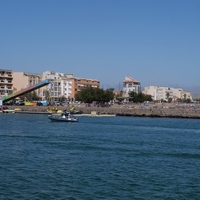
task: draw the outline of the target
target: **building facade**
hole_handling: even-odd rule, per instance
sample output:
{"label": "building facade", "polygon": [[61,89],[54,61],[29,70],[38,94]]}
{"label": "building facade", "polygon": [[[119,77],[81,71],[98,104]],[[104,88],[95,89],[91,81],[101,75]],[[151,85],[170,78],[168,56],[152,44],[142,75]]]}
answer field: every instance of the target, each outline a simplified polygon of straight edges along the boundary
{"label": "building facade", "polygon": [[11,70],[0,69],[0,98],[4,96],[6,96],[12,93],[13,93],[13,71]]}
{"label": "building facade", "polygon": [[123,95],[121,96],[125,97],[129,97],[129,93],[131,92],[135,92],[137,93],[141,92],[141,85],[139,81],[138,83],[138,81],[134,79],[129,76],[126,76],[124,81],[123,82]]}
{"label": "building facade", "polygon": [[50,80],[50,84],[47,86],[43,88],[43,93],[44,97],[46,92],[47,92],[50,99],[50,100],[55,101],[60,101],[61,98],[65,98],[67,100],[71,99],[73,96],[72,89],[73,75],[71,74],[66,74],[57,72],[49,71],[45,71],[47,72],[43,72],[43,79],[48,79]]}
{"label": "building facade", "polygon": [[[21,72],[13,72],[13,86],[15,87],[16,91],[18,91],[22,89],[24,89],[29,86],[34,85],[42,81],[42,75],[40,74],[35,73]],[[42,91],[40,87],[39,89],[35,90],[35,91],[37,95],[37,96],[42,97]]]}
{"label": "building facade", "polygon": [[100,83],[99,81],[95,79],[91,79],[83,78],[74,77],[73,82],[73,96],[75,99],[75,96],[77,93],[78,92],[85,88],[90,87],[94,88],[98,88],[100,87]]}
{"label": "building facade", "polygon": [[143,93],[146,94],[151,95],[152,99],[156,101],[162,101],[160,100],[167,101],[170,99],[173,101],[176,101],[178,99],[188,99],[192,100],[192,95],[191,93],[180,88],[161,87],[159,87],[161,86],[145,86],[144,89]]}
{"label": "building facade", "polygon": [[44,93],[48,91],[49,96],[52,101],[59,101],[64,98],[68,101],[75,101],[75,96],[77,92],[81,91],[81,89],[88,87],[98,88],[100,87],[100,83],[98,80],[92,79],[82,78],[74,77],[73,74],[67,74],[56,72],[51,71],[47,71],[43,73],[43,79],[48,79],[50,80],[50,84],[42,89],[44,90],[43,94]]}

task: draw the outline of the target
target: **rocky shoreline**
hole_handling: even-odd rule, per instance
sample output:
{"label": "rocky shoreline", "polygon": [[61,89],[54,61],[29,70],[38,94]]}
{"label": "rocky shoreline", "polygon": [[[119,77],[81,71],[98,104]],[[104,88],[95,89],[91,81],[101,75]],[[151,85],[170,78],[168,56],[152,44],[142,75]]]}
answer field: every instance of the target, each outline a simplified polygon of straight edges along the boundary
{"label": "rocky shoreline", "polygon": [[[160,106],[156,105],[146,107],[144,106],[139,105],[129,106],[118,106],[100,107],[92,106],[88,107],[86,106],[82,106],[78,105],[77,109],[85,114],[89,114],[93,111],[94,111],[99,115],[113,115],[120,116],[141,117],[158,117],[179,118],[191,118],[200,119],[200,107],[196,106],[190,106],[192,105],[185,106],[179,107],[181,106]],[[16,109],[16,113],[22,113],[41,114],[49,114],[48,110],[52,109],[52,107],[38,106],[12,106],[12,109]],[[55,109],[62,110],[68,110],[72,107],[64,106],[59,106]]]}

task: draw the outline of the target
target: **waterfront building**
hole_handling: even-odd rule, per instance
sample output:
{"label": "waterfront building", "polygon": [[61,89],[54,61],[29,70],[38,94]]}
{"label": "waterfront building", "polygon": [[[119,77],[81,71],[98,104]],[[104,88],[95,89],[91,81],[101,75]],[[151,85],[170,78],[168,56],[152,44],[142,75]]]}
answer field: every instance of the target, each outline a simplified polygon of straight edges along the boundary
{"label": "waterfront building", "polygon": [[[34,85],[42,81],[42,75],[37,73],[21,72],[13,72],[13,86],[15,87],[16,91],[18,91],[22,89],[27,88],[29,86]],[[38,96],[42,98],[42,89],[40,88],[36,90],[35,91],[37,95]]]}
{"label": "waterfront building", "polygon": [[191,93],[180,88],[160,87],[162,86],[145,86],[144,89],[143,93],[146,94],[151,95],[152,99],[156,101],[162,101],[160,100],[167,101],[170,99],[170,100],[175,101],[178,99],[190,99],[192,102],[192,97]]}
{"label": "waterfront building", "polygon": [[98,88],[100,87],[100,83],[98,80],[92,79],[82,78],[74,77],[73,74],[67,74],[49,71],[47,71],[43,73],[43,79],[50,79],[50,84],[46,87],[46,91],[48,91],[50,98],[55,101],[60,101],[62,97],[63,98],[64,98],[68,101],[75,101],[75,96],[77,92],[81,91],[81,89],[88,87]]}
{"label": "waterfront building", "polygon": [[123,92],[122,96],[125,97],[129,97],[129,93],[131,92],[135,92],[137,93],[141,92],[141,86],[140,82],[134,79],[129,76],[126,76],[124,81],[123,82]]}
{"label": "waterfront building", "polygon": [[70,100],[72,97],[72,85],[73,75],[71,74],[67,74],[51,71],[45,71],[47,72],[43,72],[43,79],[48,79],[50,80],[50,84],[43,89],[44,93],[43,91],[44,97],[46,92],[47,93],[49,94],[45,96],[49,96],[50,100],[55,101],[60,101],[62,97],[62,99]]}
{"label": "waterfront building", "polygon": [[75,98],[76,93],[80,91],[84,88],[90,87],[94,88],[98,88],[100,87],[100,83],[99,81],[95,79],[91,79],[83,78],[74,77],[73,84],[73,97]]}
{"label": "waterfront building", "polygon": [[98,88],[100,87],[100,83],[98,80],[92,79],[82,78],[74,77],[73,74],[66,74],[57,72],[47,71],[43,73],[43,79],[50,79],[50,83],[49,86],[46,87],[46,91],[48,91],[50,98],[55,101],[59,101],[62,98],[66,98],[66,100],[71,101],[75,101],[75,96],[77,92],[81,91],[81,89],[88,87]]}
{"label": "waterfront building", "polygon": [[50,83],[49,85],[43,87],[36,90],[36,94],[43,100],[58,101],[64,100],[69,101],[73,101],[75,100],[75,96],[78,91],[81,91],[82,88],[89,87],[99,88],[100,84],[98,80],[93,79],[79,78],[73,76],[73,74],[68,74],[51,71],[46,71],[41,74],[34,73],[20,72],[13,72],[13,85],[15,89],[15,91],[18,91],[27,87],[31,85],[34,85],[46,79],[49,79]]}
{"label": "waterfront building", "polygon": [[12,70],[0,69],[0,98],[4,96],[6,96],[12,93],[13,93],[13,72]]}

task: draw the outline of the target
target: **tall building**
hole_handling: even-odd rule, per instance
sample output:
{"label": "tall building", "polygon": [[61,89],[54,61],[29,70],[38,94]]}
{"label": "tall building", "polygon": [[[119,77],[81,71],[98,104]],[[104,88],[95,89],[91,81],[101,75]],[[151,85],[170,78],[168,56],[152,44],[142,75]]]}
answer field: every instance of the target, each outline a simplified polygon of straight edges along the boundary
{"label": "tall building", "polygon": [[0,69],[0,97],[9,95],[9,94],[13,93],[13,72],[12,70]]}
{"label": "tall building", "polygon": [[137,93],[141,92],[141,85],[139,81],[138,83],[138,81],[134,79],[129,76],[126,76],[124,81],[123,82],[123,95],[121,96],[125,97],[129,97],[129,93],[131,92],[135,92]]}
{"label": "tall building", "polygon": [[66,100],[71,100],[69,99],[73,98],[72,89],[73,75],[71,74],[66,74],[57,72],[49,71],[45,71],[47,72],[43,72],[43,79],[48,79],[50,80],[50,84],[43,89],[43,95],[45,92],[49,92],[48,93],[49,98],[53,101],[58,101],[62,98],[66,98]]}

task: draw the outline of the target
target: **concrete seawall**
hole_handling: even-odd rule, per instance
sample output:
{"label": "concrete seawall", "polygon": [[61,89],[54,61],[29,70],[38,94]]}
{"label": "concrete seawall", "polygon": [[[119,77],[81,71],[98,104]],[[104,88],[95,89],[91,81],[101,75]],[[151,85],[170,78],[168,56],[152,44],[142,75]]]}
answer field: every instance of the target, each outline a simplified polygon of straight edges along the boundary
{"label": "concrete seawall", "polygon": [[[98,114],[104,114],[108,115],[110,114],[120,116],[129,116],[150,117],[162,117],[181,118],[196,118],[200,119],[200,109],[198,106],[197,108],[191,107],[173,107],[169,108],[151,107],[146,108],[134,107],[115,106],[105,107],[95,107],[77,106],[77,110],[81,111],[85,114],[89,114],[93,111],[94,111]],[[33,106],[13,106],[12,109],[19,108],[21,113],[25,112],[26,113],[44,113],[48,114],[47,110],[52,108],[53,107]],[[70,108],[71,107],[63,106],[56,107],[60,110],[69,110]]]}

